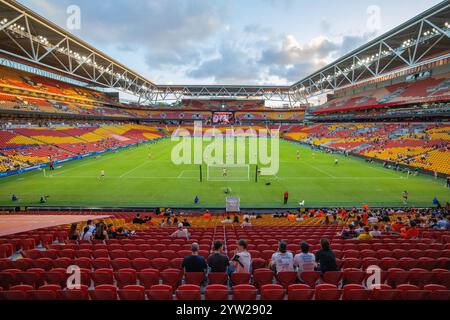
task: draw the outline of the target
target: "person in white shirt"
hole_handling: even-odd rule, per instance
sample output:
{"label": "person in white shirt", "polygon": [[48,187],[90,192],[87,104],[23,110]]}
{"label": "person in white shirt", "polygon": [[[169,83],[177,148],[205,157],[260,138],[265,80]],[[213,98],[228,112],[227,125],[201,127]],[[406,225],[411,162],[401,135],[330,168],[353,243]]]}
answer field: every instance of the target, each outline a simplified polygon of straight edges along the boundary
{"label": "person in white shirt", "polygon": [[241,225],[242,228],[249,227],[253,226],[252,225],[249,221],[249,218],[246,218],[245,220]]}
{"label": "person in white shirt", "polygon": [[294,267],[296,267],[299,274],[304,271],[314,271],[317,265],[316,263],[314,254],[310,253],[309,252],[309,247],[308,243],[304,242],[300,243],[300,247],[302,252],[294,256]]}
{"label": "person in white shirt", "polygon": [[280,241],[279,243],[279,247],[278,251],[273,254],[272,257],[270,264],[270,268],[276,271],[277,273],[282,272],[289,272],[294,271],[294,258],[292,253],[287,251],[287,245],[284,241]]}
{"label": "person in white shirt", "polygon": [[368,233],[371,235],[373,236],[371,237],[380,237],[382,234],[383,233],[379,230],[379,226],[378,225],[374,225],[373,228],[373,230]]}
{"label": "person in white shirt", "polygon": [[368,220],[366,220],[370,223],[376,223],[378,222],[378,218],[377,217],[372,215],[373,214],[370,214]]}
{"label": "person in white shirt", "polygon": [[80,240],[83,241],[91,241],[93,236],[93,234],[89,226],[87,226],[83,229],[83,232],[80,236]]}
{"label": "person in white shirt", "polygon": [[238,244],[238,248],[236,250],[231,262],[231,264],[234,270],[234,272],[239,273],[250,273],[251,271],[251,267],[252,261],[250,253],[247,250],[248,245],[246,240],[239,240],[237,244]]}
{"label": "person in white shirt", "polygon": [[171,238],[182,238],[189,239],[189,233],[187,229],[185,228],[183,228],[183,223],[179,223],[178,226],[178,230],[177,230],[171,234]]}
{"label": "person in white shirt", "polygon": [[231,216],[227,216],[226,219],[221,221],[222,224],[229,224],[233,223],[233,220],[229,217]]}

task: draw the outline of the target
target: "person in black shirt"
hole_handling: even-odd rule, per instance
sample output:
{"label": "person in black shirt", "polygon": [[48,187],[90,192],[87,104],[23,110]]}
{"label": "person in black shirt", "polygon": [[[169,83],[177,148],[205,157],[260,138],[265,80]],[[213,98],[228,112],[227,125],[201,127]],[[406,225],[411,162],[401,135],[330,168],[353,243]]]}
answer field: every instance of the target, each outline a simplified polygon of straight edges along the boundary
{"label": "person in black shirt", "polygon": [[207,268],[207,265],[204,257],[198,255],[199,246],[198,243],[193,243],[191,247],[192,253],[190,256],[186,256],[183,261],[182,264],[182,268],[186,272],[206,272]]}
{"label": "person in black shirt", "polygon": [[328,240],[326,239],[322,239],[321,242],[321,249],[316,252],[316,261],[319,265],[318,269],[323,273],[330,271],[337,271],[336,257],[334,252],[330,249],[330,245]]}
{"label": "person in black shirt", "polygon": [[146,220],[142,219],[139,213],[137,214],[136,215],[132,222],[134,223],[132,224],[145,224],[146,222]]}
{"label": "person in black shirt", "polygon": [[223,245],[220,241],[215,241],[214,244],[214,251],[208,258],[208,265],[210,269],[210,272],[226,272],[229,265],[229,260],[227,256],[222,253]]}

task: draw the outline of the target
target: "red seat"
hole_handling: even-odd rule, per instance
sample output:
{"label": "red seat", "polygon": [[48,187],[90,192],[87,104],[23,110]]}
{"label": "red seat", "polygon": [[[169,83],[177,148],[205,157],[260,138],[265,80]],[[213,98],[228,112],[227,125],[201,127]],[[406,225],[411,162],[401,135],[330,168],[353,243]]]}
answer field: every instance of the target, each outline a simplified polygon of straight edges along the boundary
{"label": "red seat", "polygon": [[261,258],[253,258],[253,254],[252,256],[252,270],[263,269],[267,267],[267,261]]}
{"label": "red seat", "polygon": [[128,285],[119,290],[118,293],[120,300],[129,300],[134,301],[145,300],[145,289],[143,286],[133,285]]}
{"label": "red seat", "polygon": [[110,284],[111,286],[114,282],[113,271],[112,269],[99,269],[93,272],[92,271],[91,277],[94,282],[95,286],[106,284]]}
{"label": "red seat", "polygon": [[305,272],[301,272],[299,277],[302,282],[306,283],[309,287],[314,288],[321,275],[320,272],[316,271],[303,271]]}
{"label": "red seat", "polygon": [[367,273],[359,269],[344,269],[343,272],[343,280],[344,284],[360,284],[365,280]]}
{"label": "red seat", "polygon": [[377,288],[371,289],[370,300],[396,300],[398,296],[399,292],[399,290],[393,290],[391,286],[383,284],[382,284]]}
{"label": "red seat", "polygon": [[134,260],[140,258],[144,258],[144,255],[142,251],[136,250],[131,250],[127,252],[127,258],[131,260]]}
{"label": "red seat", "polygon": [[402,300],[424,300],[427,296],[428,292],[425,290],[420,290],[420,288],[416,286],[408,284],[402,284],[397,286],[397,290],[399,290],[399,298]]}
{"label": "red seat", "polygon": [[41,289],[37,290],[33,290],[28,292],[28,295],[29,299],[34,300],[54,301],[59,299],[59,296],[58,291],[48,290],[44,289]]}
{"label": "red seat", "polygon": [[53,261],[53,268],[62,268],[67,269],[69,266],[73,264],[73,258],[63,257],[61,257]]}
{"label": "red seat", "polygon": [[178,257],[178,256],[175,251],[171,250],[163,250],[160,254],[161,257],[164,258],[165,258],[170,261],[171,260],[177,257]]}
{"label": "red seat", "polygon": [[226,285],[228,280],[228,276],[224,271],[223,273],[219,272],[210,272],[208,275],[208,283],[209,285],[216,284]]}
{"label": "red seat", "polygon": [[273,280],[273,271],[269,269],[257,269],[253,271],[253,281],[255,286],[260,289],[262,285],[268,284],[272,284]]}
{"label": "red seat", "polygon": [[156,258],[151,260],[151,264],[152,268],[157,269],[160,271],[162,271],[169,268],[169,260],[165,258]]}
{"label": "red seat", "polygon": [[[433,269],[432,273],[433,275],[433,283],[439,284],[443,285],[447,287],[447,289],[450,289],[450,271],[445,269]],[[1,281],[1,276],[0,279]]]}
{"label": "red seat", "polygon": [[113,274],[115,278],[118,286],[120,288],[131,285],[136,285],[136,271],[135,269],[125,268],[126,269],[121,269]]}
{"label": "red seat", "polygon": [[32,260],[32,264],[34,268],[38,268],[43,269],[46,271],[48,271],[53,268],[53,263],[52,259],[48,258],[38,258],[40,259]]}
{"label": "red seat", "polygon": [[338,287],[332,284],[320,284],[316,286],[315,291],[315,299],[318,300],[339,300],[341,296],[341,290],[337,288]]}
{"label": "red seat", "polygon": [[111,266],[111,262],[109,258],[97,258],[92,261],[92,265],[94,269],[103,269],[110,268]]}
{"label": "red seat", "polygon": [[304,284],[293,284],[288,287],[288,300],[310,300],[314,297],[315,290],[310,288],[308,285]]}
{"label": "red seat", "polygon": [[202,272],[186,272],[185,275],[185,280],[186,284],[193,284],[199,286],[202,284],[205,279],[205,274]]}
{"label": "red seat", "polygon": [[244,284],[248,284],[250,283],[251,275],[250,273],[239,273],[235,272],[231,274],[230,279],[231,282],[233,286],[236,285]]}
{"label": "red seat", "polygon": [[159,280],[160,274],[159,270],[155,269],[145,269],[138,272],[137,273],[137,277],[139,280],[139,284],[143,286],[147,289],[149,289],[154,285],[155,285],[159,284]]}
{"label": "red seat", "polygon": [[422,257],[418,259],[417,267],[423,269],[429,270],[430,271],[436,268],[437,262],[437,260],[429,257]]}
{"label": "red seat", "polygon": [[226,301],[229,299],[228,294],[228,287],[224,285],[218,284],[211,284],[206,287],[205,294],[205,299],[207,300]]}
{"label": "red seat", "polygon": [[113,250],[109,252],[109,255],[112,260],[120,258],[128,258],[127,255],[126,251],[122,250]]}
{"label": "red seat", "polygon": [[247,284],[241,284],[233,286],[233,300],[242,301],[249,301],[256,300],[256,289],[254,286]]}
{"label": "red seat", "polygon": [[358,269],[361,268],[362,262],[359,258],[355,258],[349,257],[350,258],[345,258],[343,259],[342,268],[345,269],[350,268],[354,268]]}
{"label": "red seat", "polygon": [[368,300],[372,291],[365,289],[362,285],[358,284],[348,284],[343,287],[343,291],[342,298],[344,300]]}
{"label": "red seat", "polygon": [[396,268],[392,268],[388,270],[387,281],[388,284],[393,287],[397,287],[397,285],[402,284],[408,283],[410,272],[402,269]]}
{"label": "red seat", "polygon": [[131,261],[127,258],[117,258],[112,260],[111,259],[111,264],[112,268],[116,271],[118,270],[131,268]]}
{"label": "red seat", "polygon": [[442,301],[450,300],[450,290],[449,290],[444,286],[442,285],[430,284],[424,286],[424,291],[425,289],[428,293],[428,299],[431,300],[444,300]]}
{"label": "red seat", "polygon": [[178,287],[176,291],[176,296],[178,300],[183,300],[192,301],[201,300],[201,297],[200,288],[198,285],[190,284],[186,284]]}
{"label": "red seat", "polygon": [[162,280],[162,283],[165,284],[170,285],[173,289],[177,288],[180,284],[182,279],[183,273],[181,270],[177,269],[167,269],[160,272],[160,276]]}
{"label": "red seat", "polygon": [[433,272],[423,269],[418,268],[414,268],[410,270],[409,281],[410,284],[415,285],[421,288],[427,284],[433,283],[432,282],[433,276]]}
{"label": "red seat", "polygon": [[284,271],[285,272],[281,272],[277,273],[276,278],[279,284],[283,286],[285,288],[289,287],[290,285],[295,283],[297,279],[297,274],[296,272],[292,272]]}
{"label": "red seat", "polygon": [[101,258],[109,258],[109,254],[108,250],[104,249],[97,249],[99,250],[95,250],[92,252],[92,256],[94,259]]}
{"label": "red seat", "polygon": [[15,300],[19,301],[23,300],[27,300],[28,296],[27,292],[18,290],[8,290],[6,291],[0,291],[0,300],[15,301]]}
{"label": "red seat", "polygon": [[323,282],[326,283],[332,284],[337,286],[340,282],[342,277],[342,272],[340,271],[327,271],[329,272],[325,272],[322,277]]}
{"label": "red seat", "polygon": [[90,296],[92,300],[117,300],[117,291],[116,287],[108,285],[99,285],[101,286],[96,286],[94,290],[90,290],[89,292],[89,296]]}
{"label": "red seat", "polygon": [[44,284],[43,278],[42,276],[45,271],[42,269],[36,268],[32,268],[27,271],[25,271],[17,272],[16,277],[17,281],[23,284],[33,286],[33,288],[36,288]]}
{"label": "red seat", "polygon": [[150,268],[151,266],[150,260],[146,258],[136,258],[131,261],[132,267],[137,271],[139,271]]}
{"label": "red seat", "polygon": [[176,269],[180,269],[181,271],[182,267],[182,264],[184,259],[182,258],[176,257],[178,258],[172,258],[174,259],[170,260],[170,267]]}
{"label": "red seat", "polygon": [[68,300],[66,301],[76,300],[74,301],[81,300],[88,300],[89,298],[88,290],[88,286],[81,286],[81,288],[80,289],[76,289],[64,290],[59,291],[59,296],[60,296],[62,300]]}
{"label": "red seat", "polygon": [[272,301],[279,300],[284,300],[285,294],[285,290],[283,286],[276,284],[266,284],[261,287],[261,300],[268,300]]}
{"label": "red seat", "polygon": [[166,285],[162,284],[164,285],[156,285],[152,286],[149,290],[146,291],[147,296],[149,300],[173,300],[173,295],[172,297],[173,289],[171,286]]}
{"label": "red seat", "polygon": [[81,268],[86,269],[91,269],[92,267],[92,263],[90,258],[84,257],[80,257],[73,260],[73,264]]}

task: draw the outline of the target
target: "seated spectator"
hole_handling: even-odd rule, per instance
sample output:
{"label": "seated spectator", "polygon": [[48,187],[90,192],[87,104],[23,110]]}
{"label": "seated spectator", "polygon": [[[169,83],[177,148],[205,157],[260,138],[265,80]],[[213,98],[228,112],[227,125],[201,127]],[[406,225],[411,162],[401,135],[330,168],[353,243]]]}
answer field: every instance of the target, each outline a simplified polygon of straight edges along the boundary
{"label": "seated spectator", "polygon": [[171,238],[182,238],[189,239],[189,233],[187,229],[185,228],[184,227],[182,223],[179,223],[178,225],[178,229],[174,232],[171,234]]}
{"label": "seated spectator", "polygon": [[72,223],[68,235],[68,240],[78,240],[79,238],[79,232],[77,230],[77,223]]}
{"label": "seated spectator", "polygon": [[146,220],[146,223],[144,224],[153,226],[154,224],[153,220],[152,222],[152,217],[150,216],[148,216]]}
{"label": "seated spectator", "polygon": [[116,238],[116,233],[117,233],[115,228],[113,224],[108,224],[107,229],[108,236],[111,240],[112,239]]}
{"label": "seated spectator", "polygon": [[403,222],[401,217],[398,217],[396,221],[392,224],[392,230],[397,233],[400,233],[402,228],[406,227],[405,226],[405,224]]}
{"label": "seated spectator", "polygon": [[212,254],[208,257],[208,261],[207,262],[210,269],[210,272],[226,272],[229,264],[229,260],[227,256],[223,254],[223,246],[222,242],[218,241],[214,241],[214,250]]}
{"label": "seated spectator", "polygon": [[191,227],[192,226],[191,223],[186,219],[188,218],[184,218],[183,222],[183,226],[186,227]]}
{"label": "seated spectator", "polygon": [[310,253],[309,252],[309,243],[305,242],[300,243],[301,253],[295,255],[294,260],[294,267],[298,269],[297,270],[299,274],[304,271],[314,271],[316,266],[315,258],[314,254]]}
{"label": "seated spectator", "polygon": [[132,222],[134,224],[145,224],[146,222],[146,220],[142,219],[140,214],[139,213],[137,214],[136,215]]}
{"label": "seated spectator", "polygon": [[239,221],[239,217],[236,215],[235,215],[233,220],[233,224],[239,224],[240,222]]}
{"label": "seated spectator", "polygon": [[207,270],[207,265],[205,260],[204,257],[198,255],[199,248],[199,244],[197,243],[193,243],[191,247],[192,254],[189,256],[184,257],[184,259],[182,263],[182,269],[186,272],[206,272]]}
{"label": "seated spectator", "polygon": [[330,271],[337,271],[336,255],[335,254],[330,248],[330,244],[328,240],[326,239],[322,239],[321,242],[321,249],[318,250],[315,255],[316,260],[318,264],[318,268],[321,273],[324,273]]}
{"label": "seated spectator", "polygon": [[400,236],[405,239],[411,239],[418,238],[419,236],[420,231],[419,230],[416,226],[416,224],[414,220],[410,221],[410,228],[406,229],[402,229]]}
{"label": "seated spectator", "polygon": [[379,226],[378,225],[374,225],[372,231],[370,231],[370,235],[373,237],[379,237],[383,234],[382,233],[379,229]]}
{"label": "seated spectator", "polygon": [[245,273],[250,273],[252,261],[250,253],[247,250],[248,244],[246,240],[239,240],[237,244],[238,244],[238,248],[235,250],[233,258],[231,260],[231,265],[230,272]]}
{"label": "seated spectator", "polygon": [[349,224],[347,229],[343,229],[341,236],[342,238],[347,240],[348,239],[353,239],[357,237],[358,236],[356,232],[354,230],[354,226],[351,224]]}
{"label": "seated spectator", "polygon": [[249,222],[249,218],[245,218],[244,222],[241,224],[242,229],[243,228],[247,227],[251,227],[253,225]]}
{"label": "seated spectator", "polygon": [[443,230],[448,229],[448,225],[447,227],[448,221],[447,222],[444,216],[440,216],[438,221],[437,224],[439,228],[439,229]]}
{"label": "seated spectator", "polygon": [[369,230],[370,231],[369,227],[365,226],[363,230],[359,235],[357,239],[358,240],[370,240],[374,237],[370,234]]}
{"label": "seated spectator", "polygon": [[229,224],[233,223],[233,220],[229,217],[231,216],[227,216],[226,219],[221,221],[222,224]]}
{"label": "seated spectator", "polygon": [[104,223],[99,223],[97,227],[94,235],[94,239],[97,240],[107,240],[109,239],[108,236]]}
{"label": "seated spectator", "polygon": [[90,242],[92,240],[93,234],[89,227],[90,226],[86,226],[85,228],[84,226],[83,232],[80,236],[80,240],[83,241],[88,241]]}
{"label": "seated spectator", "polygon": [[292,253],[287,251],[287,246],[286,242],[282,241],[280,241],[278,251],[273,254],[269,265],[270,269],[274,270],[277,273],[287,271],[294,271],[294,266],[293,264],[294,258]]}

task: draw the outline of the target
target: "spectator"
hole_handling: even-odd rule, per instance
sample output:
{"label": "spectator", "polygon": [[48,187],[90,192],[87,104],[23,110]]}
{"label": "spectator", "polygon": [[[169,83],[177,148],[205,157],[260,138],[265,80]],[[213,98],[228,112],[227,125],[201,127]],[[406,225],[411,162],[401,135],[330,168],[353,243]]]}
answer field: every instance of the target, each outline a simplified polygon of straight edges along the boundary
{"label": "spectator", "polygon": [[403,229],[400,235],[402,238],[407,239],[414,239],[419,237],[420,230],[416,227],[416,222],[414,221],[410,221],[410,228],[406,229],[408,230]]}
{"label": "spectator", "polygon": [[232,272],[243,273],[250,273],[251,265],[252,261],[250,253],[247,250],[248,244],[246,240],[239,240],[237,244],[238,244],[238,248],[235,250],[234,255],[232,259],[231,264],[232,267],[230,271]]}
{"label": "spectator", "polygon": [[370,231],[369,227],[365,226],[363,229],[363,230],[358,237],[357,240],[370,240],[374,237],[368,232]]}
{"label": "spectator", "polygon": [[294,258],[292,253],[287,251],[287,246],[286,242],[282,241],[280,241],[278,251],[273,254],[271,260],[269,267],[277,273],[287,271],[294,271],[294,267],[293,264]]}
{"label": "spectator", "polygon": [[68,235],[68,240],[78,240],[79,238],[79,234],[77,230],[77,223],[72,223]]}
{"label": "spectator", "polygon": [[214,241],[214,250],[212,254],[208,257],[208,265],[210,269],[210,272],[226,272],[229,264],[229,260],[227,256],[223,254],[223,246],[222,242],[218,241]]}
{"label": "spectator", "polygon": [[184,218],[183,222],[183,226],[186,227],[191,227],[191,223],[186,219],[188,218]]}
{"label": "spectator", "polygon": [[337,271],[336,257],[334,252],[330,249],[330,245],[328,240],[326,239],[322,239],[321,242],[321,249],[318,250],[315,255],[317,263],[318,263],[318,268],[321,273],[324,273],[330,271]]}
{"label": "spectator", "polygon": [[239,224],[240,222],[239,221],[239,217],[236,215],[235,215],[233,220],[233,224]]}
{"label": "spectator", "polygon": [[97,240],[106,240],[108,239],[108,235],[106,230],[105,225],[104,223],[99,223],[97,227],[94,235],[94,239]]}
{"label": "spectator", "polygon": [[93,225],[92,220],[87,220],[86,225],[88,228],[89,226],[89,231],[92,233],[94,233],[95,229],[95,225]]}
{"label": "spectator", "polygon": [[191,246],[192,255],[184,257],[184,259],[182,263],[182,269],[186,272],[206,272],[207,268],[207,265],[205,260],[204,257],[198,255],[199,248],[199,244],[194,242]]}
{"label": "spectator", "polygon": [[116,238],[116,233],[117,233],[115,228],[113,224],[108,224],[107,229],[108,237],[109,239],[113,239]]}
{"label": "spectator", "polygon": [[300,245],[301,251],[302,252],[294,256],[294,267],[296,267],[299,274],[304,271],[314,271],[314,270],[316,266],[315,258],[314,254],[310,253],[309,252],[309,244],[306,242],[302,242]]}
{"label": "spectator", "polygon": [[83,232],[80,236],[80,240],[83,241],[88,241],[90,242],[92,240],[93,234],[89,226],[85,226],[83,230]]}
{"label": "spectator", "polygon": [[370,235],[373,237],[379,237],[383,234],[382,233],[379,229],[379,226],[378,225],[374,225],[372,231],[370,231]]}
{"label": "spectator", "polygon": [[177,230],[171,234],[171,238],[182,238],[189,239],[189,233],[187,229],[185,227],[184,229],[183,223],[179,223],[178,226],[178,230]]}
{"label": "spectator", "polygon": [[349,224],[347,229],[344,229],[341,234],[341,237],[346,240],[356,238],[358,236],[356,232],[354,230],[354,226],[351,224]]}
{"label": "spectator", "polygon": [[251,227],[253,225],[249,222],[249,218],[245,218],[244,222],[241,224],[242,229],[243,228],[247,227]]}
{"label": "spectator", "polygon": [[134,224],[145,224],[146,222],[146,220],[142,219],[139,213],[137,214],[136,215],[132,222]]}
{"label": "spectator", "polygon": [[405,224],[403,222],[401,217],[398,217],[396,221],[392,225],[392,230],[397,233],[400,233],[402,228],[406,227],[405,226]]}
{"label": "spectator", "polygon": [[443,230],[448,229],[447,224],[449,223],[445,220],[444,216],[440,216],[438,221],[437,224],[439,228]]}
{"label": "spectator", "polygon": [[231,216],[227,216],[226,219],[221,221],[222,224],[229,224],[233,223],[233,220],[229,217]]}
{"label": "spectator", "polygon": [[148,216],[145,223],[146,225],[150,225],[153,226],[154,224],[153,220],[152,222],[152,217],[150,216]]}

